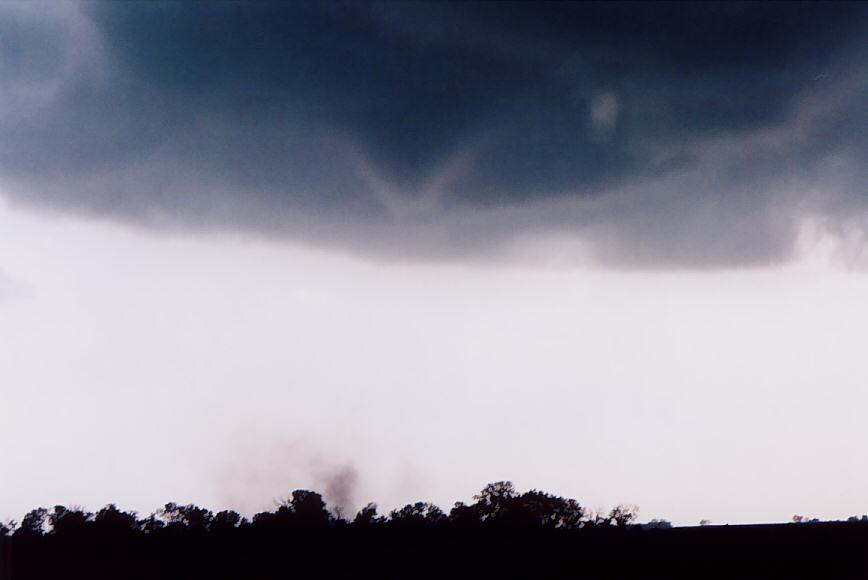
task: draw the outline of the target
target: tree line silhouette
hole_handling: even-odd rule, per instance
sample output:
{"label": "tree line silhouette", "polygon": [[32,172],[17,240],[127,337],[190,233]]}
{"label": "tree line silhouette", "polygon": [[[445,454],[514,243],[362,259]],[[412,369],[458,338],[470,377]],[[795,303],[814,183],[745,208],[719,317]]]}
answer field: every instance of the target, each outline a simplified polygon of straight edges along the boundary
{"label": "tree line silhouette", "polygon": [[25,514],[20,523],[12,521],[0,525],[0,537],[38,538],[46,535],[61,538],[76,535],[106,532],[133,535],[201,533],[227,534],[247,530],[256,532],[277,533],[282,530],[301,529],[311,531],[335,528],[370,529],[374,527],[402,530],[445,527],[518,528],[548,530],[613,526],[624,527],[634,522],[638,514],[638,507],[630,505],[618,505],[609,512],[590,515],[578,501],[535,490],[519,493],[510,481],[498,481],[487,485],[475,496],[473,503],[456,502],[448,514],[432,503],[419,501],[379,516],[376,503],[367,503],[350,521],[329,509],[322,495],[314,491],[299,489],[278,504],[275,510],[257,513],[249,520],[234,510],[214,511],[192,504],[167,503],[162,509],[143,518],[132,512],[122,511],[113,503],[92,514],[81,508],[58,505],[51,509],[40,507]]}
{"label": "tree line silhouette", "polygon": [[144,518],[110,504],[92,513],[76,507],[56,506],[31,510],[19,521],[0,525],[0,579],[95,578],[527,578],[562,577],[623,578],[632,577],[709,578],[844,577],[868,577],[868,520],[853,518],[847,522],[819,522],[798,516],[793,522],[808,522],[812,525],[708,526],[675,529],[663,519],[636,526],[637,507],[622,504],[606,512],[589,512],[576,500],[534,490],[519,493],[508,480],[488,484],[468,503],[456,502],[448,513],[430,502],[416,502],[380,515],[375,504],[367,504],[351,518],[342,517],[339,510],[330,510],[320,493],[298,489],[270,510],[246,518],[232,509],[216,512],[193,504],[170,503]]}

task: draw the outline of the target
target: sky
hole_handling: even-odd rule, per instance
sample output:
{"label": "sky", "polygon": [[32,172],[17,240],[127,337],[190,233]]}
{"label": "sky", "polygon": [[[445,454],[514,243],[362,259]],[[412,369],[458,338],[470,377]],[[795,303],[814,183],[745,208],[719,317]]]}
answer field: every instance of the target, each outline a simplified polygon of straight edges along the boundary
{"label": "sky", "polygon": [[255,513],[299,487],[315,488],[349,513],[374,500],[383,511],[424,498],[447,508],[497,479],[576,498],[591,509],[635,502],[644,521],[658,516],[680,524],[788,521],[795,513],[835,519],[868,511],[868,435],[860,426],[868,367],[861,348],[868,322],[867,182],[868,8],[859,4],[805,4],[231,3],[7,2],[0,5],[0,422],[0,518],[17,518],[33,507],[58,503],[96,508],[110,502],[147,514],[170,500]]}

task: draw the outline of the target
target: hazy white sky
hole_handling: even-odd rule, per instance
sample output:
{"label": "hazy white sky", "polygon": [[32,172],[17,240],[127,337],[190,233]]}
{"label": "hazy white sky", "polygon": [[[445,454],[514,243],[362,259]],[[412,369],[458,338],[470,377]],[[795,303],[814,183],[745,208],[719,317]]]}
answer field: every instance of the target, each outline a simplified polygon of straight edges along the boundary
{"label": "hazy white sky", "polygon": [[357,470],[350,509],[374,499],[385,510],[411,500],[428,499],[448,509],[454,500],[467,500],[488,481],[504,479],[574,497],[590,508],[624,502],[640,504],[643,520],[661,516],[678,523],[788,520],[795,512],[833,519],[867,511],[868,461],[865,457],[868,360],[863,354],[868,324],[868,277],[813,254],[782,268],[726,271],[624,273],[580,267],[476,266],[373,262],[282,244],[222,235],[159,235],[110,224],[30,212],[0,205],[0,455],[0,517],[19,517],[32,507],[62,503],[97,508],[109,502],[148,513],[170,500],[254,512],[297,487],[323,488],[332,474]]}

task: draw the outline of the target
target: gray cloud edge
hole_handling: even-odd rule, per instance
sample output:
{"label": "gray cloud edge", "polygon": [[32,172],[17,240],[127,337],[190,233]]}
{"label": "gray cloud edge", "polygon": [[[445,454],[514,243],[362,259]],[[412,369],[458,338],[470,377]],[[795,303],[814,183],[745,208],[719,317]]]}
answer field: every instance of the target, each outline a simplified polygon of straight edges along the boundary
{"label": "gray cloud edge", "polygon": [[[554,193],[486,206],[471,205],[449,198],[449,186],[473,170],[477,139],[455,147],[452,153],[429,166],[427,181],[408,190],[388,171],[369,159],[365,147],[337,127],[319,126],[310,129],[332,159],[338,185],[352,191],[344,197],[353,203],[292,205],[276,195],[270,182],[263,191],[234,187],[178,153],[197,143],[170,140],[132,162],[115,164],[102,173],[41,175],[26,171],[0,173],[0,190],[13,205],[36,210],[67,212],[90,219],[104,219],[156,230],[218,233],[231,232],[306,244],[375,259],[398,260],[495,262],[512,260],[525,244],[563,255],[563,261],[587,261],[603,267],[635,269],[696,269],[755,267],[786,262],[795,257],[800,231],[806,221],[818,222],[829,234],[842,236],[865,228],[866,145],[857,139],[818,148],[812,145],[818,135],[849,117],[858,125],[868,93],[867,71],[846,65],[859,61],[856,54],[796,97],[782,122],[741,134],[702,136],[658,147],[662,159],[689,157],[687,166],[655,175],[635,175],[619,183],[598,185],[572,194]],[[15,120],[50,108],[61,98],[67,79],[57,84],[46,81],[20,93],[37,97],[2,115]],[[100,39],[90,39],[81,53],[64,65],[79,76],[100,76],[108,68]],[[76,40],[96,34],[82,13],[69,34]],[[163,183],[158,195],[140,196],[122,193],[140,186],[153,189],[153,183]],[[272,131],[255,119],[248,128],[253,140]],[[604,125],[613,112],[603,113]]]}

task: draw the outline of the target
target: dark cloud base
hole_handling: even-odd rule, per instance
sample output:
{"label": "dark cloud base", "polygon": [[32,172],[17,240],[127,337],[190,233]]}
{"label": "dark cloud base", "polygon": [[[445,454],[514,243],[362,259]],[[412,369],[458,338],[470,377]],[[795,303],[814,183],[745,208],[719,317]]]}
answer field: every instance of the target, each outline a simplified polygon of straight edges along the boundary
{"label": "dark cloud base", "polygon": [[522,240],[575,237],[599,263],[632,267],[736,267],[780,262],[791,256],[802,220],[815,217],[831,227],[864,211],[868,108],[868,71],[864,66],[868,8],[857,4],[641,4],[355,3],[91,3],[62,5],[5,5],[0,12],[0,46],[5,84],[0,102],[0,188],[11,202],[156,227],[247,232],[381,257],[412,259],[491,259]]}

